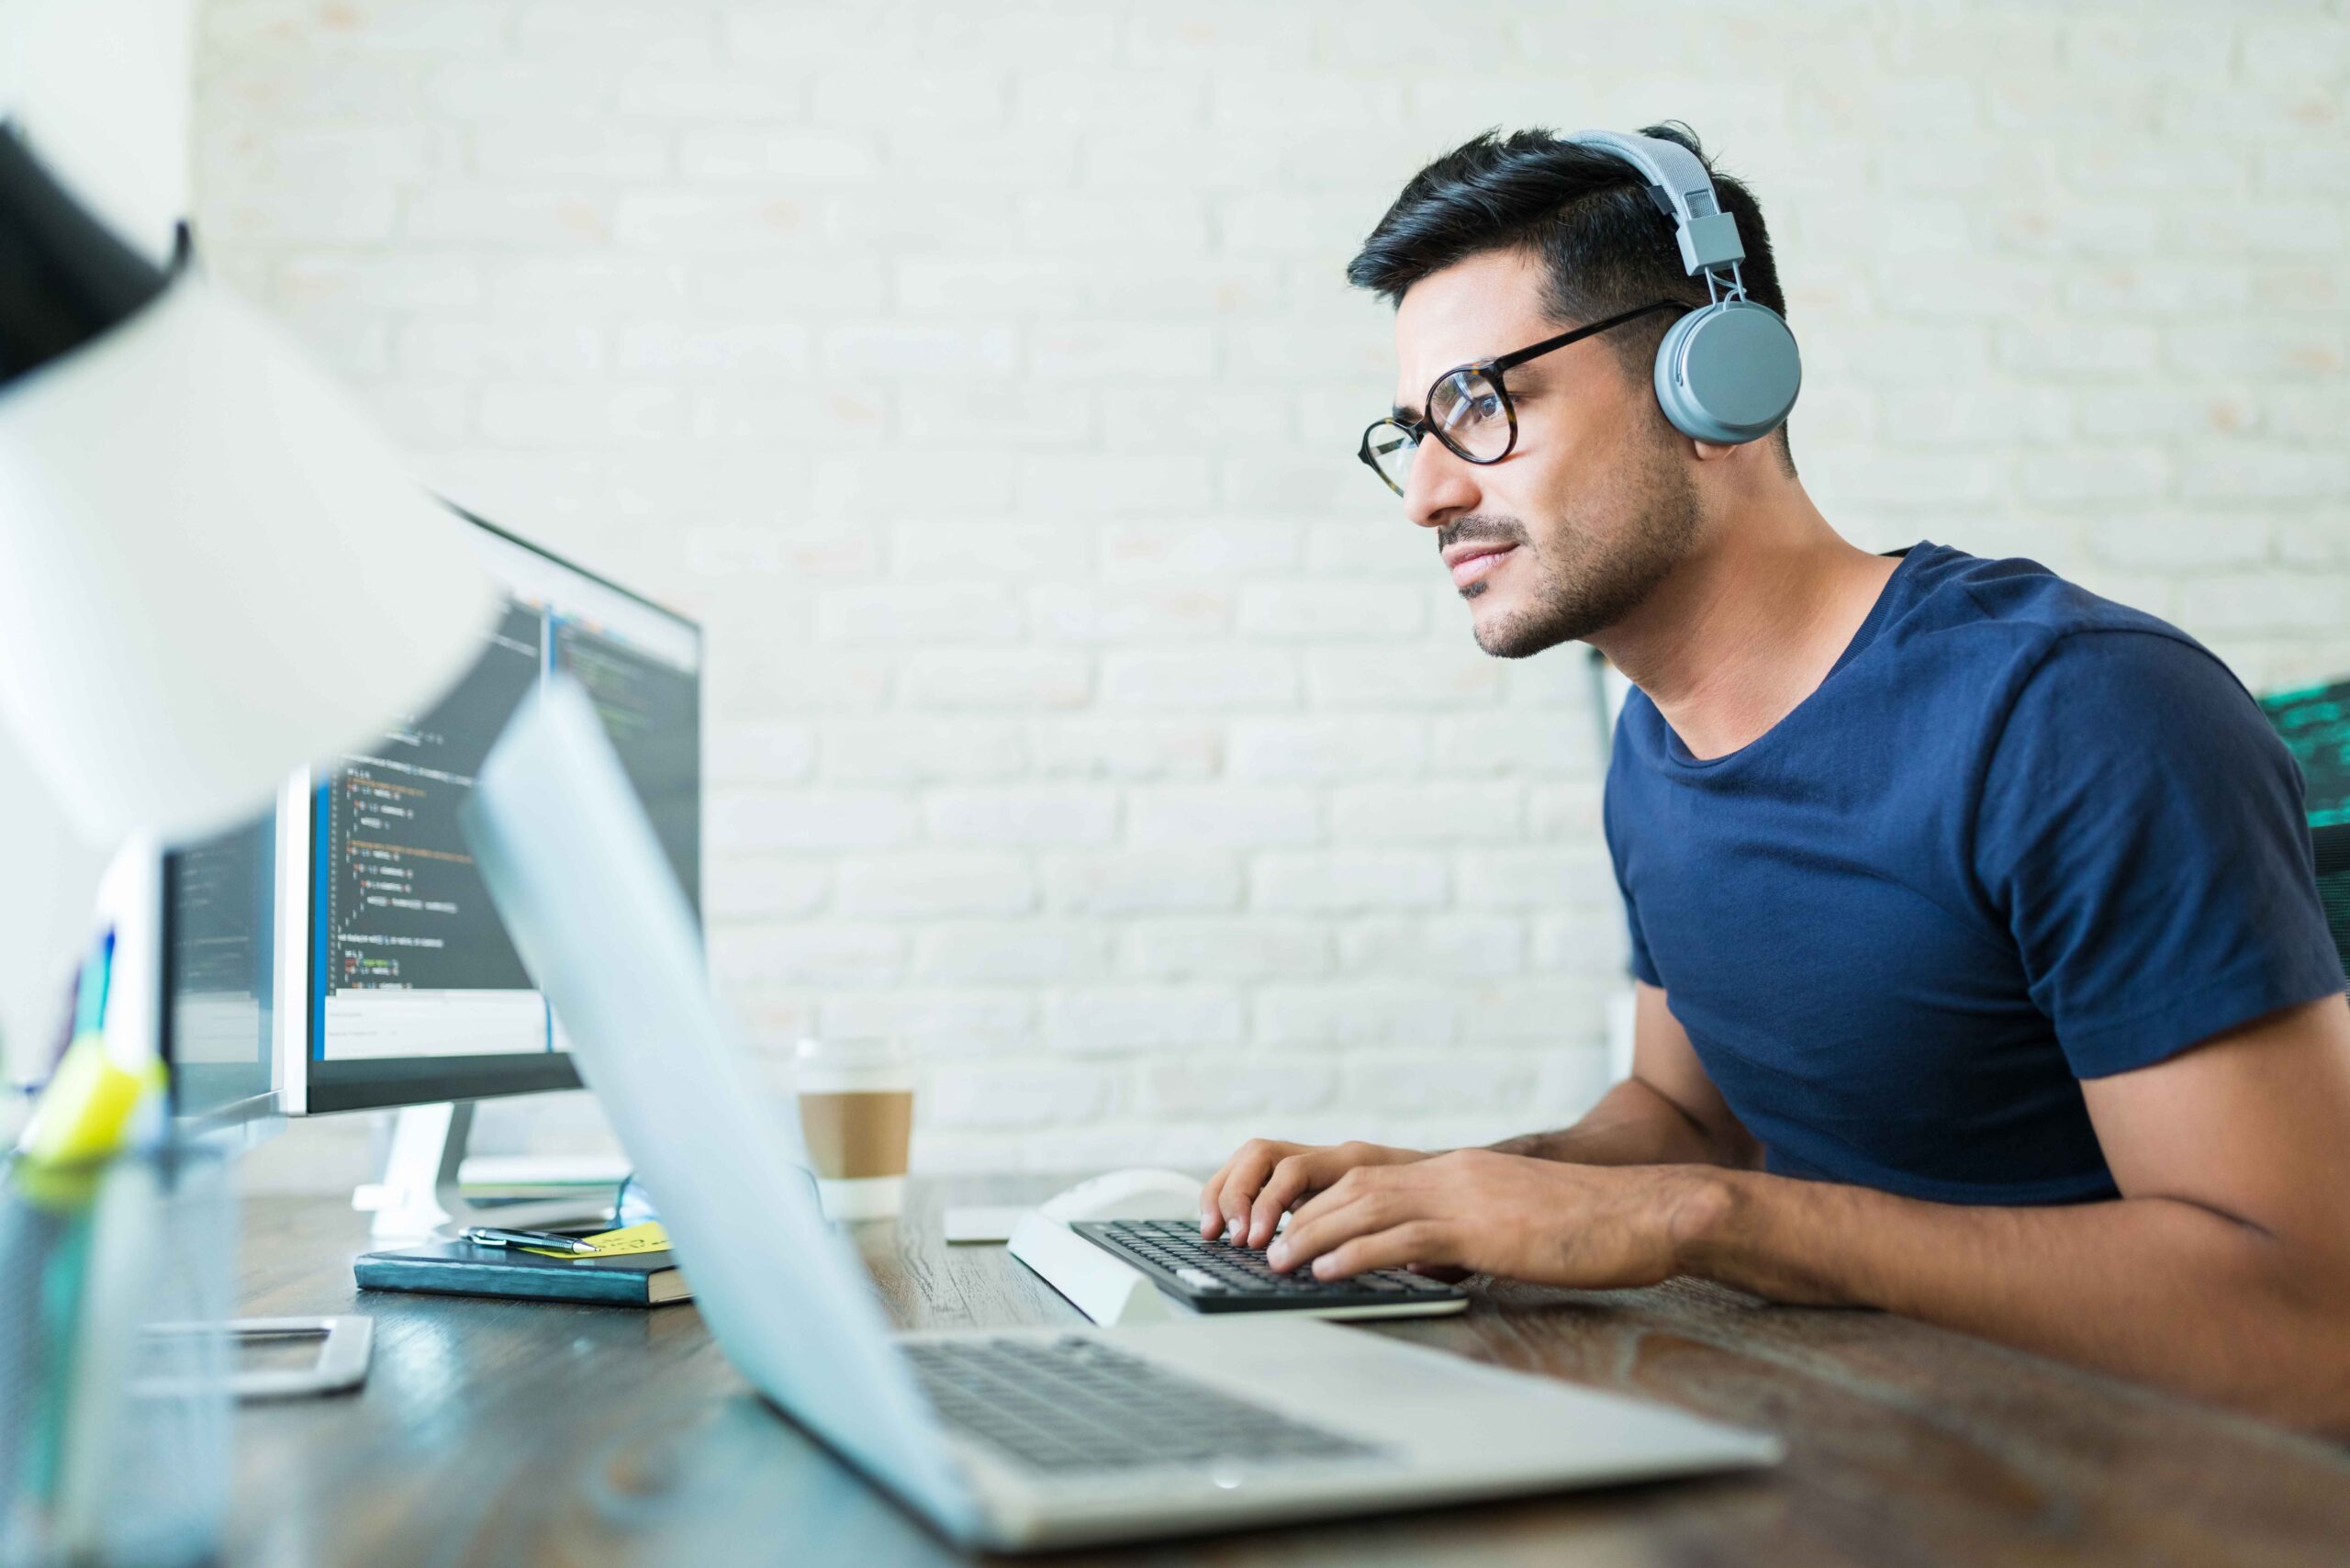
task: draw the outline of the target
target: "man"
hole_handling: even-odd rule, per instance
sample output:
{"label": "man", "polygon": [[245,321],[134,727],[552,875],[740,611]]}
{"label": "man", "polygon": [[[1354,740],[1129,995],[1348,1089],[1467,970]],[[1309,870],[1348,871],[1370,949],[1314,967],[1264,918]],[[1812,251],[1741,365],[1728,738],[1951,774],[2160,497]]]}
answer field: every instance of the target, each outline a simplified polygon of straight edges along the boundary
{"label": "man", "polygon": [[[1633,680],[1607,780],[1606,833],[1628,913],[1639,991],[1634,1070],[1573,1127],[1450,1153],[1250,1141],[1206,1185],[1202,1225],[1328,1278],[1397,1264],[1603,1289],[1695,1273],[1785,1302],[1874,1305],[2311,1425],[2350,1430],[2350,1011],[2314,886],[2297,771],[2240,684],[2186,634],[2018,560],[1987,561],[1929,543],[1881,558],[1841,539],[1798,482],[1785,432],[1720,446],[1680,433],[1661,414],[1650,372],[1669,309],[1597,331],[1463,389],[1446,375],[1663,299],[1706,303],[1630,166],[1542,132],[1475,140],[1416,175],[1363,247],[1349,277],[1396,303],[1397,410],[1365,446],[1442,554],[1486,652],[1516,659],[1581,638]],[[1751,297],[1783,308],[1762,215],[1742,186],[1717,177],[1745,244]],[[1506,455],[1425,438],[1422,421],[1513,422]]]}

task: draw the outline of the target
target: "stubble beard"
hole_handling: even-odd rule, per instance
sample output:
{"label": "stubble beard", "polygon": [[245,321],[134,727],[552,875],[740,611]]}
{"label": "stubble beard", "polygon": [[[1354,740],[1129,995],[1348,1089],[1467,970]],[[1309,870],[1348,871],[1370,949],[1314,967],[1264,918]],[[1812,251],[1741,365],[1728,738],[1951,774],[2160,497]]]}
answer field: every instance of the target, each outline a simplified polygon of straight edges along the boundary
{"label": "stubble beard", "polygon": [[[1524,608],[1472,623],[1472,634],[1483,653],[1514,660],[1603,632],[1639,607],[1689,554],[1698,539],[1701,519],[1699,497],[1676,453],[1658,442],[1647,459],[1608,491],[1589,498],[1574,513],[1561,517],[1539,545],[1516,519],[1478,520],[1493,525],[1485,536],[1513,539],[1537,572]],[[1585,520],[1594,516],[1628,518],[1631,523],[1606,545]],[[1481,598],[1489,586],[1482,580],[1463,591],[1466,599]]]}

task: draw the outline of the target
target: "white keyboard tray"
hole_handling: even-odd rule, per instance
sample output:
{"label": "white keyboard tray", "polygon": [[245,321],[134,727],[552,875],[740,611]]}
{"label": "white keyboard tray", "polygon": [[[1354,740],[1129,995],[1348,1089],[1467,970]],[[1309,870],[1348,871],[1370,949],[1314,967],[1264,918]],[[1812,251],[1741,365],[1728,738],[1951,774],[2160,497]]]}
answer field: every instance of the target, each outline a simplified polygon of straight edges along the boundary
{"label": "white keyboard tray", "polygon": [[1201,1316],[1158,1290],[1143,1272],[1071,1231],[1066,1225],[1033,1209],[1018,1221],[1009,1245],[1010,1253],[1041,1277],[1094,1323],[1104,1326],[1195,1318]]}

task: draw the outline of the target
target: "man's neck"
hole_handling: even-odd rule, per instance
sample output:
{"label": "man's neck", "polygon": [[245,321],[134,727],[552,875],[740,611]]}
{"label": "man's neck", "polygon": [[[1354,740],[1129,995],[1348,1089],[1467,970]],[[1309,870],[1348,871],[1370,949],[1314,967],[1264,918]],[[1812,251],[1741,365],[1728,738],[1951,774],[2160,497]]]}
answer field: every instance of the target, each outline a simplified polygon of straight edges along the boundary
{"label": "man's neck", "polygon": [[1692,755],[1704,760],[1739,750],[1767,732],[1818,687],[1866,618],[1896,564],[1843,541],[1796,485],[1790,485],[1718,529],[1629,616],[1592,641],[1651,699]]}

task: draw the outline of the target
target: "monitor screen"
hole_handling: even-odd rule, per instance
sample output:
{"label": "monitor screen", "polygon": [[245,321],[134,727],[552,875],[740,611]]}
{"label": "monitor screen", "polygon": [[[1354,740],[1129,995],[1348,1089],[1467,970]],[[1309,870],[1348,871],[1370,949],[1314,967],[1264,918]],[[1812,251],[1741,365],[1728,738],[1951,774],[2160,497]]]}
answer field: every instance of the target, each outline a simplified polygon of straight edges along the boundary
{"label": "monitor screen", "polygon": [[272,906],[276,857],[274,813],[266,812],[251,823],[174,850],[163,861],[162,902],[165,913],[163,1035],[173,1116],[196,1127],[246,1121],[274,1110],[272,1061],[275,983]]}
{"label": "monitor screen", "polygon": [[2350,681],[2276,692],[2259,699],[2269,721],[2287,744],[2301,771],[2306,792],[2305,808],[2313,829],[2350,823]]}
{"label": "monitor screen", "polygon": [[397,1105],[577,1086],[562,1031],[506,935],[457,826],[457,812],[491,746],[525,695],[560,670],[580,681],[599,711],[691,906],[699,907],[700,631],[692,622],[474,519],[481,554],[506,598],[472,670],[431,710],[408,716],[341,756],[309,780],[305,885],[288,891],[308,906],[300,945],[308,978],[298,1087],[286,1094],[287,1111],[308,1113]]}
{"label": "monitor screen", "polygon": [[2346,974],[2350,976],[2350,680],[2273,693],[2261,699],[2263,708],[2296,759],[2303,777],[2306,812],[2312,834],[2317,888]]}

